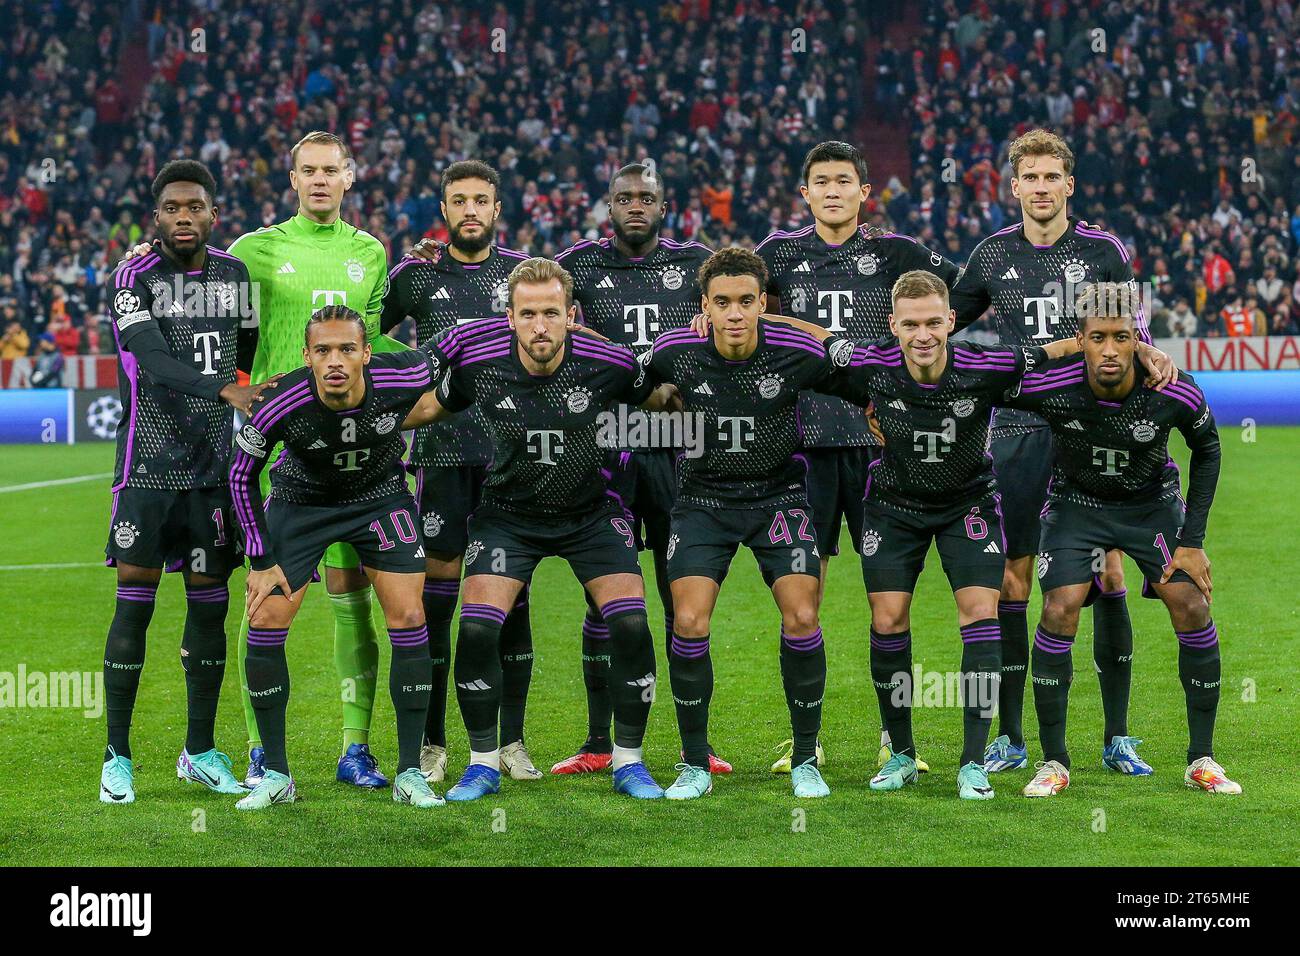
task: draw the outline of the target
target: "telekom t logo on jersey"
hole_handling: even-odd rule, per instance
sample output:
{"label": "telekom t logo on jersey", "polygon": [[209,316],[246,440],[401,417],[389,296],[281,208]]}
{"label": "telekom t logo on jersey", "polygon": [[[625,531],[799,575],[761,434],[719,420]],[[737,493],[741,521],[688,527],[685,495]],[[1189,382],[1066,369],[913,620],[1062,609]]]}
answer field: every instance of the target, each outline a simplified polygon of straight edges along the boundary
{"label": "telekom t logo on jersey", "polygon": [[659,307],[655,304],[624,306],[624,332],[630,335],[635,334],[636,338],[633,344],[637,346],[651,345],[660,330],[659,315]]}
{"label": "telekom t logo on jersey", "polygon": [[718,438],[720,442],[730,444],[722,450],[728,453],[741,453],[746,451],[745,445],[755,438],[755,418],[751,416],[738,417],[734,416],[718,416]]}
{"label": "telekom t logo on jersey", "polygon": [[563,430],[528,430],[526,434],[527,447],[530,453],[537,457],[540,464],[547,465],[553,465],[557,463],[556,459],[563,453]]}
{"label": "telekom t logo on jersey", "polygon": [[1055,337],[1051,329],[1060,323],[1060,306],[1059,299],[1055,296],[1031,297],[1026,296],[1023,300],[1026,325],[1036,329],[1031,336],[1036,339],[1050,339]]}
{"label": "telekom t logo on jersey", "polygon": [[1093,456],[1092,460],[1093,466],[1102,467],[1101,476],[1116,477],[1121,474],[1121,470],[1128,465],[1130,456],[1127,450],[1107,448],[1096,446],[1092,447]]}
{"label": "telekom t logo on jersey", "polygon": [[836,332],[844,331],[843,320],[853,318],[852,299],[852,292],[844,290],[827,290],[818,292],[818,319],[825,324],[825,328],[829,331]]}
{"label": "telekom t logo on jersey", "polygon": [[939,453],[947,454],[951,448],[950,442],[942,432],[932,432],[914,431],[914,451],[924,453],[925,457],[921,459],[923,463],[940,463],[943,459]]}
{"label": "telekom t logo on jersey", "polygon": [[194,361],[201,364],[201,373],[205,375],[216,375],[218,370],[214,363],[219,362],[221,358],[221,352],[219,348],[220,332],[215,331],[193,333],[194,355]]}
{"label": "telekom t logo on jersey", "polygon": [[312,305],[314,311],[318,306],[318,302],[323,307],[337,305],[346,306],[346,291],[340,290],[312,290]]}

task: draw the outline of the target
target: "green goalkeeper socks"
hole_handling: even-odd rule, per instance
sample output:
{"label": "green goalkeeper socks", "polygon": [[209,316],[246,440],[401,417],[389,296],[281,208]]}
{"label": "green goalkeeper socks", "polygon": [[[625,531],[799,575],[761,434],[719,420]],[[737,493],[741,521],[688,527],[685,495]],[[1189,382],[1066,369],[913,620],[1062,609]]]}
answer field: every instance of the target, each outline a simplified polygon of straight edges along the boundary
{"label": "green goalkeeper socks", "polygon": [[344,750],[354,743],[367,743],[375,699],[379,651],[377,633],[372,614],[372,589],[367,587],[361,591],[328,595],[335,618],[334,656],[343,707]]}

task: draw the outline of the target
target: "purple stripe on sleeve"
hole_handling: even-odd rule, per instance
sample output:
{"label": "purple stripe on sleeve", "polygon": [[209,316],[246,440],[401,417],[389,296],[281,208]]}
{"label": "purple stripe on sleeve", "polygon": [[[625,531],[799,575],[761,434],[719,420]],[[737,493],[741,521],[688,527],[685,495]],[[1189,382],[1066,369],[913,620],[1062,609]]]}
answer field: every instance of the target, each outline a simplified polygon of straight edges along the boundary
{"label": "purple stripe on sleeve", "polygon": [[1079,377],[1055,381],[1030,387],[1025,387],[1021,389],[1022,394],[1027,393],[1044,391],[1056,389],[1062,389],[1083,383],[1084,377],[1079,375]]}

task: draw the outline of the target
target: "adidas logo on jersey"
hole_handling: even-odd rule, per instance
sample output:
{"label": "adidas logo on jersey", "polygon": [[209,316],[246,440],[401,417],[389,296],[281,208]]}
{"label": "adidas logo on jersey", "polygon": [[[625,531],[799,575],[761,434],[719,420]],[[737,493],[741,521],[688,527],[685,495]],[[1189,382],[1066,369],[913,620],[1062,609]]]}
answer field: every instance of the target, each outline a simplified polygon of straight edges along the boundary
{"label": "adidas logo on jersey", "polygon": [[991,542],[984,548],[984,553],[1000,554],[1001,550],[995,542]]}
{"label": "adidas logo on jersey", "polygon": [[323,439],[317,438],[308,448],[308,450],[318,450],[327,448],[327,444]]}
{"label": "adidas logo on jersey", "polygon": [[1011,266],[1001,277],[1002,280],[1017,280],[1020,278],[1015,267]]}
{"label": "adidas logo on jersey", "polygon": [[806,273],[812,271],[810,263],[805,259],[791,271],[796,272],[802,272]]}
{"label": "adidas logo on jersey", "polygon": [[516,406],[513,402],[512,397],[507,396],[495,406],[500,409],[516,410]]}
{"label": "adidas logo on jersey", "polygon": [[697,394],[712,396],[714,393],[707,382],[699,385],[692,390]]}
{"label": "adidas logo on jersey", "polygon": [[606,289],[610,289],[614,288],[614,284],[610,275],[606,275],[596,284],[596,288]]}
{"label": "adidas logo on jersey", "polygon": [[279,274],[293,274],[297,272],[290,262],[287,261],[277,270]]}
{"label": "adidas logo on jersey", "polygon": [[430,295],[430,300],[449,300],[451,297],[448,291],[445,287],[440,287],[436,292]]}
{"label": "adidas logo on jersey", "polygon": [[469,690],[486,691],[492,687],[480,679],[469,682],[457,682],[457,686],[463,689]]}
{"label": "adidas logo on jersey", "polygon": [[888,403],[888,406],[899,411],[906,411],[907,409],[906,404],[900,399],[896,399]]}
{"label": "adidas logo on jersey", "polygon": [[1066,423],[1063,427],[1082,431],[1087,429],[1076,419],[1074,419]]}

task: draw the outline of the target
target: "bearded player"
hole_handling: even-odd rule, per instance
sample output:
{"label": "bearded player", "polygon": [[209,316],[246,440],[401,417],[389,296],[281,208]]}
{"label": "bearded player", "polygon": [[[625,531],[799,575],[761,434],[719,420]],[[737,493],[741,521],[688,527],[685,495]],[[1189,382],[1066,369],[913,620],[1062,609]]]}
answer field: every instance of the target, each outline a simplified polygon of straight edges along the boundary
{"label": "bearded player", "polygon": [[[501,210],[500,177],[494,168],[475,159],[451,163],[441,175],[441,213],[450,233],[450,245],[426,243],[391,270],[380,328],[386,333],[406,318],[413,318],[420,343],[463,322],[506,313],[509,272],[528,256],[492,243]],[[431,782],[444,780],[448,757],[446,731],[447,685],[451,662],[451,623],[458,600],[469,516],[478,506],[492,457],[492,446],[476,406],[460,415],[417,428],[409,459],[416,473],[416,490],[426,548],[426,578],[423,595],[433,666],[433,685],[420,767]],[[534,661],[526,587],[503,625],[500,638],[501,666],[500,769],[516,780],[540,779],[543,775],[534,765],[524,742],[524,714]]]}

